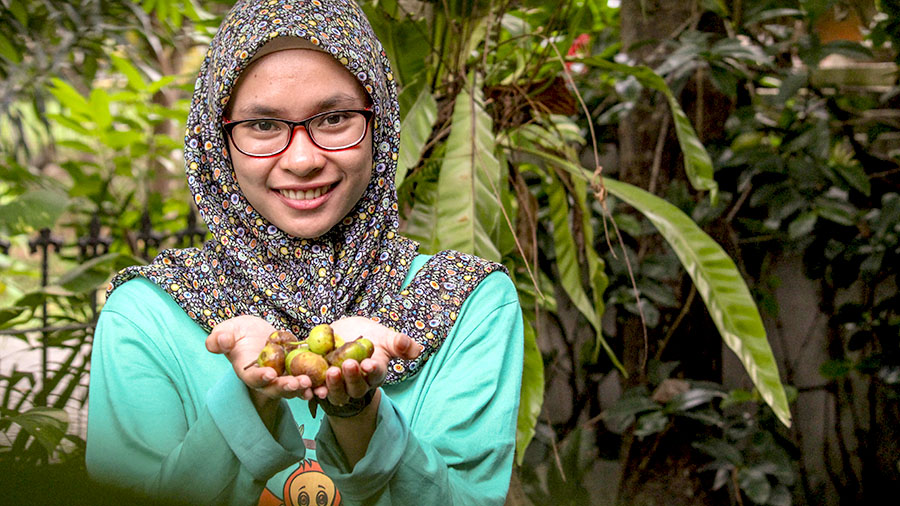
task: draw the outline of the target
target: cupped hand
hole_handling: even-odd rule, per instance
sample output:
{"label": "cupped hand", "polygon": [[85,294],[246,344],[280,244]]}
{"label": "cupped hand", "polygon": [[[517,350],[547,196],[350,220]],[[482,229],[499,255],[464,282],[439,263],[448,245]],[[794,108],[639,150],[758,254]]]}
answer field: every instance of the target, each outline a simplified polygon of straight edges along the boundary
{"label": "cupped hand", "polygon": [[279,376],[273,367],[257,367],[256,361],[270,334],[276,330],[273,326],[261,318],[248,315],[243,315],[223,321],[214,327],[206,340],[206,348],[213,353],[224,354],[230,361],[237,375],[250,389],[254,404],[259,408],[261,403],[282,398],[300,397],[307,400],[313,398],[312,381],[306,376]]}
{"label": "cupped hand", "polygon": [[353,398],[361,398],[370,390],[375,389],[383,383],[387,373],[388,362],[393,358],[414,359],[421,353],[422,346],[414,342],[410,337],[364,317],[346,317],[331,323],[334,332],[348,342],[364,337],[370,340],[374,346],[373,356],[360,362],[351,359],[344,361],[341,368],[332,366],[327,370],[325,384],[313,390],[316,396],[323,399],[327,397],[332,404],[343,405]]}

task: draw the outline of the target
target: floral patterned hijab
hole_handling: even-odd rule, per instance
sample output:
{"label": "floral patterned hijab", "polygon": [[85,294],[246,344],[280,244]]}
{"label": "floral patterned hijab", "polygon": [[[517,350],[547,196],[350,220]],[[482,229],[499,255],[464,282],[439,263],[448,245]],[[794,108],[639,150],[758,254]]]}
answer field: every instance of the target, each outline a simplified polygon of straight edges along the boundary
{"label": "floral patterned hijab", "polygon": [[[434,305],[448,294],[415,290],[416,305],[398,295],[419,244],[398,235],[398,208],[394,182],[399,146],[400,123],[396,84],[386,55],[361,9],[351,0],[240,0],[224,20],[212,41],[197,80],[187,123],[184,151],[188,184],[196,204],[213,237],[200,248],[164,250],[150,265],[125,268],[112,281],[107,294],[131,278],[145,277],[166,290],[191,318],[206,330],[231,317],[247,314],[260,316],[275,326],[303,337],[313,326],[353,314],[375,316],[384,312],[397,321],[410,320],[410,328],[394,325],[427,346],[419,360],[424,360],[442,339],[425,338],[423,331],[436,320],[452,325],[449,315],[455,311]],[[357,78],[371,97],[374,117],[372,178],[355,208],[328,232],[317,239],[300,239],[284,233],[251,207],[238,186],[222,127],[223,113],[240,74],[264,45],[279,37],[303,38],[331,55]],[[453,274],[477,258],[464,255],[450,259]],[[418,312],[414,306],[434,306],[435,314]],[[456,310],[466,297],[453,296]],[[425,286],[441,286],[439,282],[429,279]],[[396,373],[407,366],[395,364]],[[444,271],[436,277],[449,279]],[[485,272],[498,269],[494,263]],[[475,284],[485,275],[474,276]]]}

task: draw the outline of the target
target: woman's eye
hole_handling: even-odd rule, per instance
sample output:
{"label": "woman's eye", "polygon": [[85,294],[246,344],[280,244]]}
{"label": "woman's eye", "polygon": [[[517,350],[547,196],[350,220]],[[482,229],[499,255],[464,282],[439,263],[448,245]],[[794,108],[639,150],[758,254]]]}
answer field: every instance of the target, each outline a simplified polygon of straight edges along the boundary
{"label": "woman's eye", "polygon": [[281,130],[281,125],[277,122],[272,121],[268,120],[257,120],[259,121],[248,122],[247,126],[251,129],[258,132],[275,132]]}
{"label": "woman's eye", "polygon": [[349,115],[343,112],[337,112],[335,113],[329,114],[323,117],[321,121],[321,126],[332,127],[340,125],[347,120]]}

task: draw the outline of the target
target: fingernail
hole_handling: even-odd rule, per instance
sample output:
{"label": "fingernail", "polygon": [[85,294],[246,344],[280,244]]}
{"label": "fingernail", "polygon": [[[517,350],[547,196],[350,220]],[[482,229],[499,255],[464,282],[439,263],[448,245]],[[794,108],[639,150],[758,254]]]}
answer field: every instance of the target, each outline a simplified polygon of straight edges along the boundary
{"label": "fingernail", "polygon": [[263,380],[268,381],[266,382],[271,381],[275,379],[275,373],[271,371],[268,371],[263,374]]}

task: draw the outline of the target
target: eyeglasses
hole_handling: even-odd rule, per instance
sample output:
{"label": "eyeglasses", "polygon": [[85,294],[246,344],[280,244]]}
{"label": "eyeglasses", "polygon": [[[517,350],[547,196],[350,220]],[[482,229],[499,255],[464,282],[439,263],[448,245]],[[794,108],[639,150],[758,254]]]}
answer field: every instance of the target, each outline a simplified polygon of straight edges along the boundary
{"label": "eyeglasses", "polygon": [[323,112],[300,121],[293,121],[270,118],[257,118],[237,121],[225,120],[223,127],[237,150],[246,155],[257,157],[275,156],[286,150],[292,141],[295,128],[303,126],[314,145],[324,150],[333,151],[350,148],[357,145],[365,138],[374,111],[367,109],[343,109]]}

